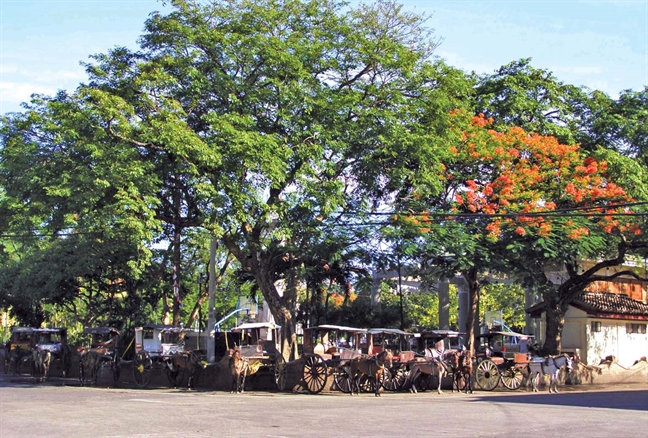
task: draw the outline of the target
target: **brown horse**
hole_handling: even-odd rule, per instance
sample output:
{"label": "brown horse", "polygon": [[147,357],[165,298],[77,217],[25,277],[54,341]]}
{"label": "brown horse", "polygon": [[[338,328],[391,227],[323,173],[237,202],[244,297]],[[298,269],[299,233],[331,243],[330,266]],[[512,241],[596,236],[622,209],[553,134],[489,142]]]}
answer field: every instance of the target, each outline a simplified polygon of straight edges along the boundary
{"label": "brown horse", "polygon": [[240,393],[244,392],[245,381],[247,374],[249,370],[249,364],[247,359],[241,356],[241,350],[237,348],[233,351],[232,355],[229,360],[229,365],[231,373],[232,379],[232,386],[231,393],[235,392]]}
{"label": "brown horse", "polygon": [[440,395],[442,393],[441,386],[443,377],[447,375],[448,371],[448,367],[442,360],[436,359],[430,359],[426,360],[419,360],[413,363],[410,367],[409,379],[410,385],[410,392],[417,393],[416,383],[419,378],[424,374],[436,376],[438,380],[438,386],[437,391]]}
{"label": "brown horse", "polygon": [[93,348],[89,349],[84,349],[78,350],[80,354],[80,361],[79,378],[82,385],[90,384],[96,386],[100,372],[104,362],[111,361],[110,351],[106,348]]}
{"label": "brown horse", "polygon": [[352,396],[354,387],[357,393],[359,393],[359,380],[364,375],[368,377],[373,383],[376,397],[380,396],[381,380],[386,363],[390,367],[392,366],[393,354],[390,350],[385,350],[375,356],[357,358],[350,361],[350,374],[353,380],[351,391]]}
{"label": "brown horse", "polygon": [[199,355],[193,351],[186,351],[181,354],[170,355],[164,359],[167,366],[167,376],[171,384],[175,387],[179,387],[184,379],[184,374],[188,375],[187,389],[193,388],[194,375],[198,367],[202,366]]}
{"label": "brown horse", "polygon": [[452,392],[456,388],[459,393],[463,387],[466,394],[470,390],[471,395],[473,392],[472,381],[471,377],[473,372],[473,367],[472,356],[469,350],[465,350],[458,354],[456,359],[457,361],[456,367],[453,373],[453,387]]}

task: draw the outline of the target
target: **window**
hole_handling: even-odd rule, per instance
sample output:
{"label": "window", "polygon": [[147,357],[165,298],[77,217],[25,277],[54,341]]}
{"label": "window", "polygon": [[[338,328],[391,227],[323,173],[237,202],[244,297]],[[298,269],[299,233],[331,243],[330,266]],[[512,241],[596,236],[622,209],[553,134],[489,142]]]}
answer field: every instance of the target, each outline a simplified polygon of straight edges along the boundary
{"label": "window", "polygon": [[647,325],[645,324],[630,323],[626,325],[626,329],[628,334],[645,334],[647,333],[646,329]]}

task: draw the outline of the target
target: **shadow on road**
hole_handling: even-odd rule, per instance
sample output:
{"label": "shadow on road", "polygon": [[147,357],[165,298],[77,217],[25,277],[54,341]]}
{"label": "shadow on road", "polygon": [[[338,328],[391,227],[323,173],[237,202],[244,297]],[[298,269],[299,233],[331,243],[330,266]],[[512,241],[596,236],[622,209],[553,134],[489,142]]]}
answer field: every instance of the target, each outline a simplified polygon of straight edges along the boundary
{"label": "shadow on road", "polygon": [[476,397],[475,401],[485,401],[489,402],[531,404],[562,406],[618,409],[648,411],[648,390],[637,390],[635,391],[617,391],[595,392],[580,393],[540,394],[526,394],[525,396],[511,395],[491,395],[487,397]]}

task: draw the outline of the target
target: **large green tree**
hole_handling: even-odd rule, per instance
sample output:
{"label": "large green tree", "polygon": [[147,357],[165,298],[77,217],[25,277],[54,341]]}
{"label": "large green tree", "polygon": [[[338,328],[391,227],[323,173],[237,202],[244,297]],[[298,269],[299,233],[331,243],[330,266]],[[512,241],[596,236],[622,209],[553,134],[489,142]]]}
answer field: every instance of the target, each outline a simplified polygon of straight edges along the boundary
{"label": "large green tree", "polygon": [[[300,272],[315,243],[321,240],[331,221],[339,221],[341,213],[350,212],[356,223],[369,208],[397,196],[403,186],[424,182],[431,193],[439,184],[427,173],[417,172],[420,162],[431,169],[438,160],[436,132],[430,128],[437,116],[446,114],[450,101],[467,92],[453,82],[462,74],[429,59],[434,47],[422,16],[402,11],[400,6],[388,0],[352,7],[333,1],[268,0],[258,1],[241,0],[203,2],[177,0],[168,14],[154,13],[147,22],[138,53],[120,47],[97,57],[87,68],[91,79],[70,98],[75,106],[68,116],[89,128],[85,135],[101,155],[127,161],[123,169],[137,169],[139,179],[152,184],[156,200],[146,204],[148,216],[169,225],[169,237],[178,240],[183,226],[201,226],[212,231],[249,274],[253,276],[283,332],[287,347],[295,346],[294,318]],[[285,289],[277,290],[277,279],[284,279]]]}

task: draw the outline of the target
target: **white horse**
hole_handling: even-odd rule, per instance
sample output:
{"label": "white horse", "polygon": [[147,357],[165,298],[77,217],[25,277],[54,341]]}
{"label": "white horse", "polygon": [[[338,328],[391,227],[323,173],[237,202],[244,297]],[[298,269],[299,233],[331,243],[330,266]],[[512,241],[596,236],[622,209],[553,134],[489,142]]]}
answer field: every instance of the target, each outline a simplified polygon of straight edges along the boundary
{"label": "white horse", "polygon": [[571,372],[572,368],[572,358],[566,354],[563,354],[558,356],[538,357],[532,357],[529,366],[529,379],[532,383],[532,388],[533,392],[538,392],[538,378],[547,374],[550,375],[549,393],[558,393],[557,384],[559,372],[563,367],[566,368],[567,372]]}
{"label": "white horse", "polygon": [[441,388],[442,378],[448,373],[448,369],[446,365],[442,360],[436,359],[429,359],[427,360],[419,358],[411,365],[408,379],[410,384],[410,392],[414,393],[418,392],[416,387],[417,379],[424,374],[434,376],[436,376],[438,380],[438,386],[437,391],[440,395],[442,392]]}

